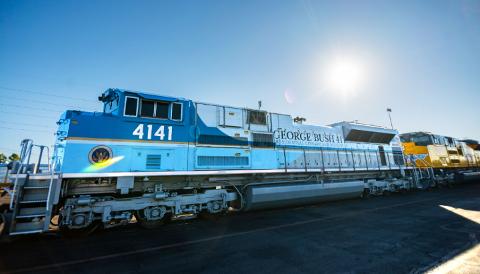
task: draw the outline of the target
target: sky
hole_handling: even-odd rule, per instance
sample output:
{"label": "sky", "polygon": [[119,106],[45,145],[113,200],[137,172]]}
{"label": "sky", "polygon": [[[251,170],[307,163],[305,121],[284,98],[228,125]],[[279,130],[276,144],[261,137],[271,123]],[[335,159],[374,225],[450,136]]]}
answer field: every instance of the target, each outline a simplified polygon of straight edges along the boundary
{"label": "sky", "polygon": [[390,1],[322,1],[304,0],[292,1],[268,0],[245,1],[40,1],[0,0],[0,152],[7,154],[17,151],[22,138],[32,138],[38,144],[53,145],[57,119],[65,109],[101,111],[102,107],[96,98],[107,88],[122,88],[188,98],[196,101],[255,108],[260,99],[264,110],[304,117],[309,124],[326,125],[343,120],[390,126],[386,109],[391,107],[393,124],[400,132],[427,131],[455,137],[480,139],[480,0]]}

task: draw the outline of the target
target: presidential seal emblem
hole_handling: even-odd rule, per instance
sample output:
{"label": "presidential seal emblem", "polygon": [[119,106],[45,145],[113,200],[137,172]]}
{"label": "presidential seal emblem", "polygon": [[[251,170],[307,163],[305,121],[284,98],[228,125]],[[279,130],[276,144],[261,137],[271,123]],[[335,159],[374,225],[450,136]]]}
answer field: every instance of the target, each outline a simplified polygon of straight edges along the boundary
{"label": "presidential seal emblem", "polygon": [[110,159],[112,159],[113,155],[111,148],[110,148],[106,146],[96,146],[90,151],[88,156],[89,160],[92,164],[96,164],[103,163]]}

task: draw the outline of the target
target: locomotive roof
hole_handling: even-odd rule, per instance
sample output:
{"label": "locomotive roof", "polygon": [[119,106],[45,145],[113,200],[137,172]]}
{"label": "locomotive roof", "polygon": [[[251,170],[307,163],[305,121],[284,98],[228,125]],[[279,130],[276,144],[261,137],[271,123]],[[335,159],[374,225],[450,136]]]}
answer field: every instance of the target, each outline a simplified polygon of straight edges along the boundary
{"label": "locomotive roof", "polygon": [[[189,101],[191,100],[185,98],[160,95],[149,92],[137,91],[130,90],[117,88],[110,88],[105,91],[104,94],[108,94],[109,92],[116,91],[121,92],[127,95],[133,95],[141,97],[145,99],[153,100],[172,101],[170,102],[177,101]],[[210,103],[206,102],[194,101],[196,103],[215,106],[220,106],[234,108],[240,108],[250,110],[262,111],[267,112],[274,114],[276,114],[290,116],[289,114],[270,112],[266,110],[250,108],[248,107],[242,107],[226,105],[222,104]]]}
{"label": "locomotive roof", "polygon": [[170,101],[170,102],[177,101],[188,101],[188,100],[184,98],[160,95],[147,92],[139,91],[135,91],[124,89],[114,88],[110,88],[105,91],[104,94],[106,94],[112,91],[118,91],[126,94],[127,95],[135,95],[141,97],[145,99],[153,100]]}
{"label": "locomotive roof", "polygon": [[431,133],[433,132],[421,131],[417,131],[415,132],[401,133],[400,136],[405,137],[403,136],[421,135],[430,135],[439,137],[450,138],[455,139],[455,140],[460,142],[464,142],[468,144],[473,144],[477,143],[478,145],[478,141],[473,139],[460,139],[453,137],[437,134]]}
{"label": "locomotive roof", "polygon": [[[343,121],[324,126],[326,125],[313,125],[311,126],[334,127],[341,127],[348,132],[346,134],[353,130],[359,130],[363,132],[369,132],[374,133],[377,135],[393,135],[398,133],[397,130],[375,125],[360,123],[357,121]],[[125,89],[115,88],[111,88],[104,91],[104,96],[108,96],[112,92],[121,92],[126,95],[137,96],[149,100],[156,100],[172,102],[179,101],[192,101],[184,98],[178,97],[165,96],[141,91],[134,91]],[[245,107],[239,107],[217,104],[208,103],[202,102],[194,102],[196,103],[208,105],[228,107],[242,109],[268,112],[267,110],[256,109]],[[291,117],[291,115],[272,112],[269,112],[272,114],[283,115]]]}

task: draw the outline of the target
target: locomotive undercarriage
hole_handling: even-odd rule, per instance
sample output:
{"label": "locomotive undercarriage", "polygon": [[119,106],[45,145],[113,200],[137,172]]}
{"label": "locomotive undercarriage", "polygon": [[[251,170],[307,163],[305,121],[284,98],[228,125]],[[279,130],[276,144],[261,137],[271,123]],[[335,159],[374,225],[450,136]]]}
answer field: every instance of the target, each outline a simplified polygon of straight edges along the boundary
{"label": "locomotive undercarriage", "polygon": [[[55,175],[42,175],[36,174],[15,176],[16,193],[12,220],[16,221],[11,226],[10,235],[23,234],[52,230],[56,226],[66,232],[89,232],[100,225],[106,228],[127,224],[135,221],[148,228],[159,226],[169,220],[192,218],[204,215],[211,216],[233,211],[242,211],[320,203],[324,201],[383,195],[393,192],[404,192],[414,189],[422,189],[451,184],[458,181],[467,181],[480,176],[479,170],[465,170],[461,171],[405,168],[405,169],[365,171],[272,173],[239,174],[208,176],[135,176],[92,178],[83,178]],[[46,202],[46,207],[41,204]]]}
{"label": "locomotive undercarriage", "polygon": [[[354,197],[376,195],[380,195],[391,192],[406,191],[414,187],[411,180],[404,176],[403,171],[399,170],[384,170],[372,172],[293,173],[212,176],[127,177],[111,178],[63,179],[61,195],[57,207],[57,213],[60,217],[58,223],[61,229],[84,229],[95,223],[100,223],[106,228],[130,223],[134,219],[141,224],[148,227],[163,223],[165,220],[196,217],[201,214],[215,214],[237,210],[248,210],[257,206],[246,206],[253,193],[250,188],[268,188],[270,193],[283,187],[307,187],[306,192],[300,192],[299,200],[293,201],[289,204],[300,204],[304,201],[320,201],[343,197]],[[284,205],[282,198],[268,197],[270,203],[266,207],[275,207]],[[321,200],[317,197],[301,197],[307,192],[314,193],[313,187],[317,188],[318,193],[327,193]],[[350,182],[355,182],[356,191],[341,187]],[[334,189],[331,195],[328,191]],[[265,208],[263,204],[258,208]]]}

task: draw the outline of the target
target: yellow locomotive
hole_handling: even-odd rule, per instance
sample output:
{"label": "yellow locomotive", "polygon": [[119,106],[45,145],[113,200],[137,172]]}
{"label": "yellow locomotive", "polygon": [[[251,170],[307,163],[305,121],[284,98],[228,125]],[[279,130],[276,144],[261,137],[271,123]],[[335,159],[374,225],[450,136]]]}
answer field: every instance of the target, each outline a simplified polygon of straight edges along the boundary
{"label": "yellow locomotive", "polygon": [[400,135],[404,154],[406,158],[407,165],[420,168],[432,168],[435,170],[440,169],[450,172],[463,169],[475,168],[480,167],[480,147],[477,141],[471,140],[460,140],[450,137],[438,135],[426,132],[414,132]]}

